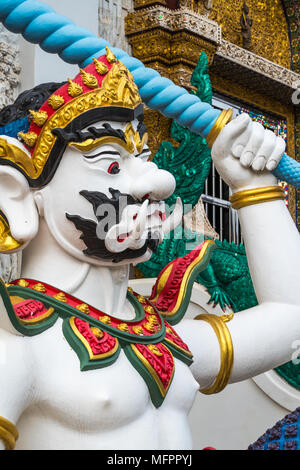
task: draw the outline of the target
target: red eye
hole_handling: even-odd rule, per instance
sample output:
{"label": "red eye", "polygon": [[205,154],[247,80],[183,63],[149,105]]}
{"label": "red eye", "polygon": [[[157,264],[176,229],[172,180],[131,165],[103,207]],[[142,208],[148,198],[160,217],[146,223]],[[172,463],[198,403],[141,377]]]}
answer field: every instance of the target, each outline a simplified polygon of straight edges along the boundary
{"label": "red eye", "polygon": [[110,174],[115,174],[119,173],[120,169],[119,167],[119,163],[117,162],[112,162],[107,171]]}

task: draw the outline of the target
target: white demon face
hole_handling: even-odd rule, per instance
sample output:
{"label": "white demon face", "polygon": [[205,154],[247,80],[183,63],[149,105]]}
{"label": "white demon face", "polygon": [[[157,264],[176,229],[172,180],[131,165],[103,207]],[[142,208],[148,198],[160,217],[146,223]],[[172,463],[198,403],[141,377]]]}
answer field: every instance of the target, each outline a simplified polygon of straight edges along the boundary
{"label": "white demon face", "polygon": [[156,165],[149,160],[150,152],[145,140],[145,128],[141,121],[136,120],[130,122],[101,121],[77,132],[78,139],[69,142],[65,152],[53,178],[44,188],[37,190],[35,198],[52,234],[60,245],[73,256],[90,264],[103,265],[135,263],[149,259],[157,244],[162,242],[165,233],[175,228],[181,220],[182,212],[180,199],[171,216],[166,217],[164,200],[172,194],[175,188],[175,180],[169,172],[158,169]]}

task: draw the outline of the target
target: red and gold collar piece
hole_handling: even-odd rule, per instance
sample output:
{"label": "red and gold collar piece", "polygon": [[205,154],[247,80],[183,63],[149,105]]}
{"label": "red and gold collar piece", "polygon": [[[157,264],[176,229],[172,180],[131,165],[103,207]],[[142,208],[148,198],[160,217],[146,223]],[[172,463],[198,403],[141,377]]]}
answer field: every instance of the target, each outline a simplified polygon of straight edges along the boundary
{"label": "red and gold collar piece", "polygon": [[132,364],[146,382],[153,403],[157,408],[161,405],[167,393],[173,378],[175,364],[174,357],[189,365],[192,363],[192,353],[171,325],[177,323],[183,316],[189,303],[193,281],[198,273],[206,267],[215,244],[211,241],[206,241],[184,257],[172,261],[159,275],[149,300],[129,289],[127,296],[135,311],[135,318],[129,321],[120,319],[102,312],[74,297],[47,284],[29,279],[19,279],[6,286],[0,282],[0,293],[10,319],[16,330],[27,336],[34,336],[51,327],[60,316],[63,320],[63,334],[79,358],[81,370],[87,370],[105,367],[116,361],[122,348]]}
{"label": "red and gold collar piece", "polygon": [[175,368],[174,356],[188,365],[192,364],[192,355],[188,347],[170,325],[164,321],[157,311],[146,298],[128,289],[128,299],[134,307],[136,317],[130,321],[121,320],[98,310],[67,294],[47,284],[28,279],[19,279],[6,286],[0,285],[2,298],[13,326],[24,335],[31,336],[41,333],[53,325],[60,316],[63,320],[63,334],[79,358],[81,370],[87,370],[105,367],[116,361],[122,348],[132,364],[141,375],[147,384],[153,404],[157,407],[161,405],[171,384]]}

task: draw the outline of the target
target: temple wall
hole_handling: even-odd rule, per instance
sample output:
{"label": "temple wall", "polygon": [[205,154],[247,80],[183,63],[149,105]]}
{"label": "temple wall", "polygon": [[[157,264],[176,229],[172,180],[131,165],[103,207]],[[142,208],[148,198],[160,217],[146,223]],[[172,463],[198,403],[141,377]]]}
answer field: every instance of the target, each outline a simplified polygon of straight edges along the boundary
{"label": "temple wall", "polygon": [[133,0],[99,0],[99,36],[109,41],[111,45],[121,48],[129,53],[131,52],[131,48],[125,34],[124,23],[125,25],[125,18],[129,12],[133,10]]}
{"label": "temple wall", "polygon": [[[18,37],[15,35],[10,33],[0,24],[0,109],[13,102],[18,94],[18,89],[20,82],[20,74],[21,68],[19,60],[20,59],[19,54]],[[0,254],[0,276],[3,280],[7,281],[13,278],[19,277],[21,262],[21,253],[8,255]]]}
{"label": "temple wall", "polygon": [[[282,2],[282,0],[266,0],[263,2],[255,0],[247,0],[246,4],[249,8],[249,17],[252,21],[252,26],[251,51],[256,54],[282,66],[290,69],[291,61],[291,53],[288,26]],[[202,15],[205,14],[211,19],[217,22],[222,28],[223,39],[228,41],[241,47],[243,46],[242,40],[241,17],[244,0],[179,0],[180,6],[185,6]]]}
{"label": "temple wall", "polygon": [[19,59],[18,37],[16,35],[9,33],[1,24],[0,29],[0,109],[12,102],[18,93],[18,88],[20,77],[19,77],[21,69]]}

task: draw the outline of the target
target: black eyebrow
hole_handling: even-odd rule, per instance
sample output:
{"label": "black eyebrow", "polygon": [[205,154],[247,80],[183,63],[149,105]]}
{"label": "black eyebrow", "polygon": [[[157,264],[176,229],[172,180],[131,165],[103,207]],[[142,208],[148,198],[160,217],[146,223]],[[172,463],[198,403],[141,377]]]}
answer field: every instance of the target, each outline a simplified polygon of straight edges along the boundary
{"label": "black eyebrow", "polygon": [[138,132],[141,139],[142,139],[143,135],[147,132],[147,129],[145,124],[143,120],[140,120],[138,125],[137,128],[137,132]]}
{"label": "black eyebrow", "polygon": [[136,155],[136,157],[138,157],[142,155],[144,153],[151,153],[151,152],[150,148],[146,148],[148,149],[144,149],[143,151]]}
{"label": "black eyebrow", "polygon": [[52,130],[52,133],[58,137],[61,140],[66,143],[72,142],[81,143],[90,138],[94,140],[98,138],[107,136],[112,137],[116,137],[126,143],[125,135],[122,129],[115,129],[108,123],[104,123],[102,128],[90,127],[85,131],[77,130],[74,132],[69,132],[64,129],[58,128]]}
{"label": "black eyebrow", "polygon": [[89,155],[84,155],[85,158],[93,158],[103,155],[103,154],[108,155],[119,155],[120,157],[120,153],[116,151],[110,151],[106,150],[108,151],[103,151],[97,154],[90,155],[88,156]]}

